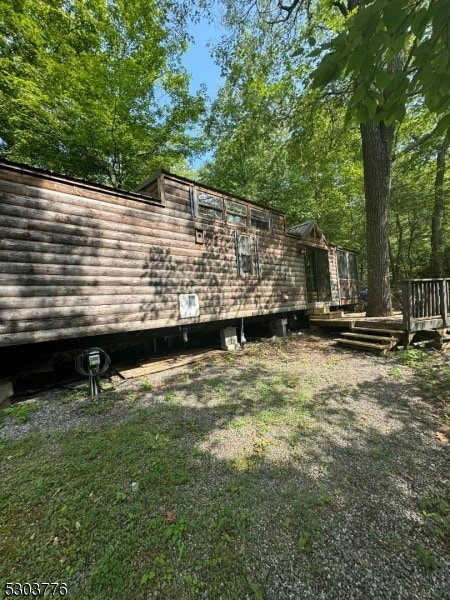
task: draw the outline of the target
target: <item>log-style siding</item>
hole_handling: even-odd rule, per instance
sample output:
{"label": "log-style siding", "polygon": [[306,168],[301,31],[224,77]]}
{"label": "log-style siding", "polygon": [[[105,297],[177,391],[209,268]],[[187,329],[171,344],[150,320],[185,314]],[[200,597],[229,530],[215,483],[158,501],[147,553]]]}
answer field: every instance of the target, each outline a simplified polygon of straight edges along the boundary
{"label": "log-style siding", "polygon": [[[250,226],[250,218],[245,225],[193,214],[191,194],[194,182],[164,172],[145,184],[138,193],[130,193],[67,178],[7,161],[0,162],[0,346],[15,345],[102,334],[173,327],[255,316],[285,313],[305,309],[307,305],[304,261],[298,250],[298,239],[285,233],[285,218],[281,212],[270,210],[270,227],[266,230]],[[236,233],[249,236],[253,259],[253,273],[240,272],[236,253]],[[198,294],[199,317],[180,318],[179,294]],[[339,305],[336,260],[331,251],[332,305]],[[267,208],[212,190],[224,199],[269,213]]]}

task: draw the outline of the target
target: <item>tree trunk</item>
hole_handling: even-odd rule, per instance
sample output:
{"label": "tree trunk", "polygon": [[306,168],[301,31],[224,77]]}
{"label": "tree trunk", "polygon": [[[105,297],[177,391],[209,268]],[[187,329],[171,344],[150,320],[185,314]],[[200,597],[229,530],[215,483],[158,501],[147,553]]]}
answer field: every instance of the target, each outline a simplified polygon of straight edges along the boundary
{"label": "tree trunk", "polygon": [[394,126],[386,126],[383,122],[379,123],[369,121],[360,125],[362,143],[365,195],[367,253],[368,295],[367,316],[389,316],[392,312],[389,273],[389,248],[388,225],[392,156],[392,150],[394,135]]}
{"label": "tree trunk", "polygon": [[430,265],[431,267],[431,276],[440,278],[445,277],[445,245],[444,240],[443,227],[445,208],[444,185],[446,153],[449,145],[447,140],[437,152],[436,163],[436,169],[434,201],[434,206],[432,218],[431,253]]}

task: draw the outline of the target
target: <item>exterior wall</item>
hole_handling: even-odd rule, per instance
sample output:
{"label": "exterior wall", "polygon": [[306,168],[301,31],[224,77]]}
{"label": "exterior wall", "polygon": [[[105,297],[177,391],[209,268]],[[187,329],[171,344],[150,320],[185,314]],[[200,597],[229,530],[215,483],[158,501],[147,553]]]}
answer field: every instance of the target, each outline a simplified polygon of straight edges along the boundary
{"label": "exterior wall", "polygon": [[330,247],[329,252],[329,264],[330,272],[331,294],[331,304],[334,306],[340,306],[340,284],[338,274],[337,258],[335,249]]}
{"label": "exterior wall", "polygon": [[[304,264],[297,250],[297,239],[288,239],[284,231],[284,215],[273,212],[273,233],[191,215],[190,182],[166,175],[159,201],[140,194],[129,194],[28,169],[0,161],[0,280],[2,288],[0,299],[0,346],[14,345],[93,335],[179,326],[304,309],[306,305]],[[234,230],[258,237],[261,276],[237,273]],[[180,318],[179,294],[198,294],[199,317]],[[203,232],[204,243],[196,243],[196,230]]]}
{"label": "exterior wall", "polygon": [[[339,291],[336,251],[322,240],[301,238],[286,234],[284,214],[201,186],[183,178],[164,173],[144,184],[139,193],[129,193],[40,171],[0,160],[0,347],[89,336],[173,327],[297,311],[315,305],[307,303],[305,261],[299,250],[299,244],[328,250],[331,284],[331,302],[316,304],[338,306],[342,301]],[[218,196],[230,210],[234,203],[270,216],[270,226],[263,230],[248,218],[243,222],[231,221],[226,212],[219,218],[208,217],[198,208],[201,193]],[[246,236],[251,246],[251,272],[245,272],[236,256],[240,256],[239,245]],[[183,317],[180,312],[180,295],[198,300],[198,309]]]}
{"label": "exterior wall", "polygon": [[[302,309],[306,306],[304,264],[298,253],[295,241],[286,242],[284,217],[281,213],[271,212],[273,231],[263,231],[246,224],[228,223],[226,218],[212,218],[201,215],[198,210],[192,217],[189,195],[189,183],[166,174],[164,188],[167,209],[180,211],[188,231],[188,238],[182,254],[186,251],[192,256],[193,261],[178,261],[173,275],[176,280],[176,293],[198,293],[201,314],[198,322],[247,317]],[[252,245],[256,236],[258,241],[260,278],[256,272],[238,274],[236,259],[235,233],[249,235]],[[196,244],[196,230],[203,233],[204,244]],[[196,193],[209,192],[207,188],[197,186]],[[217,193],[217,197],[222,197],[227,200],[237,201],[232,197]]]}
{"label": "exterior wall", "polygon": [[340,294],[340,283],[338,273],[337,257],[335,249],[333,246],[329,246],[324,239],[313,236],[305,236],[307,237],[296,238],[298,243],[304,248],[309,248],[326,251],[328,254],[328,267],[329,273],[330,293],[331,297],[329,301],[315,302],[310,302],[307,304],[307,308],[321,307],[338,307],[341,301]]}

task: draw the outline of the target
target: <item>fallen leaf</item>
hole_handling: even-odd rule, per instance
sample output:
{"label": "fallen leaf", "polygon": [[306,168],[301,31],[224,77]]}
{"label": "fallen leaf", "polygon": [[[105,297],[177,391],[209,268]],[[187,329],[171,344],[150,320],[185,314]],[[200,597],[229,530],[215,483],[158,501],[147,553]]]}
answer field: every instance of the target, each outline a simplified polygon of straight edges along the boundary
{"label": "fallen leaf", "polygon": [[53,540],[53,544],[56,546],[60,545],[59,544],[59,540],[58,536],[55,536]]}
{"label": "fallen leaf", "polygon": [[439,431],[435,433],[435,436],[443,443],[449,443],[450,439],[442,432]]}
{"label": "fallen leaf", "polygon": [[173,510],[167,510],[165,514],[165,521],[168,523],[173,523],[175,520],[175,514]]}
{"label": "fallen leaf", "polygon": [[58,487],[53,494],[52,497],[53,498],[61,492],[62,488],[63,487]]}

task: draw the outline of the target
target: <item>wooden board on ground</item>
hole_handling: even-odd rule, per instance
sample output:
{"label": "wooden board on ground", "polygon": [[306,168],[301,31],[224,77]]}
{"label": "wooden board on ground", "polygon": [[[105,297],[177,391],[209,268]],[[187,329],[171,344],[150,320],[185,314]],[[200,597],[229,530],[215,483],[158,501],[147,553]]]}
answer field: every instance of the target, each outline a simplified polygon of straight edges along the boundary
{"label": "wooden board on ground", "polygon": [[191,350],[159,358],[152,359],[147,362],[136,367],[131,367],[119,366],[114,368],[126,379],[130,379],[143,376],[150,375],[172,369],[188,365],[206,359],[210,359],[216,356],[223,354],[223,350]]}

